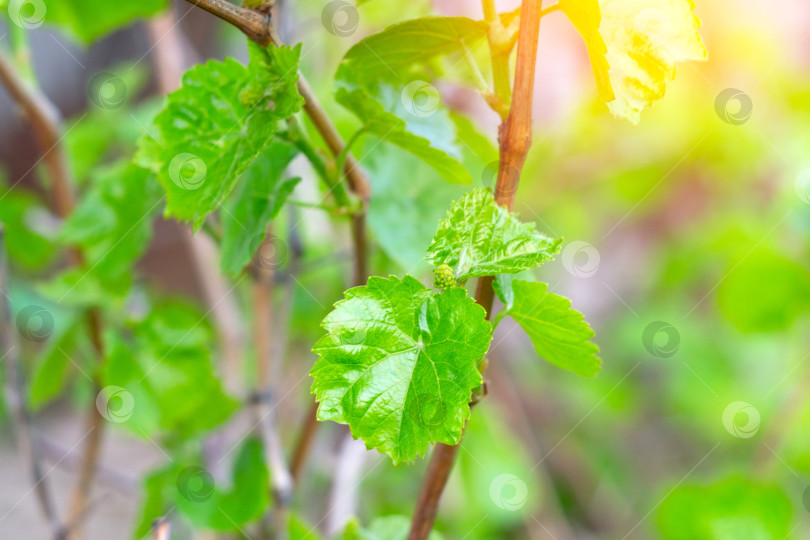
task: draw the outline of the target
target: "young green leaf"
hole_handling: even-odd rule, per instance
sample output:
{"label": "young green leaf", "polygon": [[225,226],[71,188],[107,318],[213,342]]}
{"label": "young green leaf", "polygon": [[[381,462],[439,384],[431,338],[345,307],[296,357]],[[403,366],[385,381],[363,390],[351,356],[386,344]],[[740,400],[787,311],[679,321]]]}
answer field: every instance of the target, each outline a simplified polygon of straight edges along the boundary
{"label": "young green leaf", "polygon": [[43,21],[64,27],[74,37],[85,43],[89,43],[105,34],[138,18],[151,16],[165,8],[168,0],[140,0],[136,2],[123,2],[117,3],[106,0],[46,0],[39,2],[11,1],[9,4],[9,13],[13,21],[23,26],[30,25],[34,26]]}
{"label": "young green leaf", "polygon": [[552,239],[538,232],[533,224],[520,222],[516,215],[497,204],[488,190],[475,189],[453,204],[446,217],[441,222],[425,257],[436,266],[446,264],[454,268],[456,280],[463,281],[470,278],[508,273],[515,273],[538,266],[549,260],[559,251],[562,239]]}
{"label": "young green leaf", "polygon": [[707,53],[698,31],[701,22],[691,13],[695,3],[689,0],[560,0],[559,4],[582,36],[586,44],[601,97],[607,104],[613,114],[637,125],[642,110],[665,95],[667,80],[674,80],[676,63],[691,60],[706,60]]}
{"label": "young green leaf", "polygon": [[0,176],[0,221],[5,227],[5,248],[8,252],[11,262],[29,270],[43,267],[53,259],[55,252],[55,245],[48,236],[48,230],[38,230],[37,225],[48,224],[49,212],[33,193],[19,187],[10,189]]}
{"label": "young green leaf", "polygon": [[130,407],[122,408],[105,399],[106,415],[110,421],[122,424],[142,436],[153,436],[164,433],[181,440],[192,438],[218,425],[229,417],[237,407],[237,403],[225,394],[211,360],[212,332],[200,311],[192,306],[176,301],[154,306],[145,320],[132,324],[132,340],[111,332],[106,338],[107,359],[101,376],[105,387],[119,388],[129,394]]}
{"label": "young green leaf", "polygon": [[[179,510],[189,518],[196,526],[218,531],[240,531],[241,526],[258,518],[270,504],[270,486],[268,469],[265,463],[264,450],[261,442],[252,436],[244,442],[233,467],[233,477],[231,485],[227,490],[216,486],[210,474],[200,468],[183,471],[178,475],[176,484],[180,495],[176,499]],[[195,487],[195,483],[201,479],[192,477],[204,475],[204,492]]]}
{"label": "young green leaf", "polygon": [[34,368],[29,390],[29,405],[33,410],[37,410],[59,395],[65,386],[71,364],[77,362],[72,356],[84,346],[89,345],[87,331],[83,318],[74,315],[60,333],[51,337],[48,341],[48,345],[34,361]]}
{"label": "young green leaf", "polygon": [[401,81],[403,74],[408,73],[410,66],[423,64],[436,56],[454,53],[464,53],[465,47],[471,48],[486,40],[489,24],[483,21],[476,21],[462,17],[425,17],[396,24],[365,38],[356,44],[345,54],[336,78],[360,85],[366,85],[380,80],[391,81]]}
{"label": "young green leaf", "polygon": [[364,440],[368,448],[374,448],[391,456],[394,462],[409,461],[423,454],[431,443],[457,444],[460,440],[464,424],[470,414],[469,405],[472,392],[482,381],[477,365],[487,351],[491,338],[491,327],[482,308],[471,299],[463,288],[453,288],[435,294],[414,278],[407,275],[404,279],[371,277],[366,286],[350,289],[322,323],[328,333],[312,348],[320,357],[310,373],[314,380],[312,390],[319,402],[318,418],[348,424],[354,437]]}
{"label": "young green leaf", "polygon": [[123,163],[102,172],[75,210],[66,221],[61,232],[61,238],[66,243],[80,246],[87,257],[88,268],[81,274],[94,277],[106,290],[116,294],[125,294],[129,289],[132,277],[132,266],[147,247],[152,235],[152,220],[162,205],[161,189],[150,172],[134,165]]}
{"label": "young green leaf", "polygon": [[272,47],[266,50],[250,43],[251,63],[248,68],[230,58],[221,63],[213,61],[193,68],[184,75],[182,88],[169,95],[165,108],[155,119],[156,133],[153,138],[145,137],[140,141],[139,163],[148,164],[158,175],[158,179],[167,192],[167,213],[181,220],[191,221],[196,229],[201,226],[207,215],[217,209],[234,188],[240,176],[271,141],[279,122],[288,118],[301,108],[303,101],[296,88],[298,76],[297,69],[300,47]]}
{"label": "young green leaf", "polygon": [[339,88],[336,94],[336,100],[361,120],[364,131],[397,146],[419,158],[431,166],[448,182],[459,184],[469,184],[473,181],[465,167],[449,154],[446,146],[439,147],[430,140],[414,130],[409,130],[409,125],[394,113],[388,111],[366,91],[361,89],[350,90],[346,88]]}
{"label": "young green leaf", "polygon": [[296,178],[283,178],[284,170],[297,153],[294,147],[282,141],[274,140],[253,162],[242,176],[241,184],[228,204],[228,210],[222,217],[223,224],[222,253],[221,265],[223,272],[233,275],[239,273],[249,261],[263,240],[267,226],[276,216],[300,179]]}
{"label": "young green leaf", "polygon": [[546,283],[506,279],[497,281],[496,291],[506,307],[498,316],[496,322],[506,315],[511,316],[524,330],[530,338],[538,355],[550,363],[585,377],[592,377],[600,370],[601,362],[597,355],[599,348],[589,340],[595,335],[581,313],[571,308],[571,303],[568,299],[548,292]]}

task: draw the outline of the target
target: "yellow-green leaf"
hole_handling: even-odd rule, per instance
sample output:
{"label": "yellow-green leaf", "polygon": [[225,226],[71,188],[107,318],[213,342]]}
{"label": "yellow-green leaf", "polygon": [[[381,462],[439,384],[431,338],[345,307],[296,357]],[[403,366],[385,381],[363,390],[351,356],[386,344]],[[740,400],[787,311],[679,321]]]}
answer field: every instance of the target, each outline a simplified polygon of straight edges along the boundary
{"label": "yellow-green leaf", "polygon": [[591,61],[600,96],[607,104],[613,114],[637,125],[642,110],[665,95],[667,81],[675,78],[676,63],[692,60],[706,60],[707,52],[698,31],[701,22],[693,13],[694,4],[692,0],[560,0],[559,4],[584,39]]}

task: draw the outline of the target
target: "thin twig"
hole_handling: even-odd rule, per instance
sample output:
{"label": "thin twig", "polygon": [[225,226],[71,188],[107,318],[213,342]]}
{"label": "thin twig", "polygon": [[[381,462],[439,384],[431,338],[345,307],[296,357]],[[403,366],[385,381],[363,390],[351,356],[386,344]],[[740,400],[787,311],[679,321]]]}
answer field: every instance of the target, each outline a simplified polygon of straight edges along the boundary
{"label": "thin twig", "polygon": [[[58,109],[36,88],[24,82],[19,76],[4,55],[0,52],[0,80],[29,119],[43,153],[42,157],[50,174],[55,209],[58,215],[64,219],[70,214],[75,204],[72,179],[65,150],[62,144],[62,122]],[[71,517],[83,515],[91,489],[97,459],[100,453],[100,446],[104,422],[94,402],[89,410],[86,428],[90,434],[85,444],[85,454],[73,496],[71,507]],[[87,313],[88,324],[91,341],[100,361],[104,357],[102,339],[102,324],[98,309],[90,308]],[[80,249],[71,249],[69,255],[74,265],[81,266],[85,261]],[[80,538],[82,534],[80,530],[76,530],[75,537]]]}
{"label": "thin twig", "polygon": [[[535,69],[542,4],[542,0],[523,0],[522,4],[515,77],[512,102],[508,118],[499,129],[500,149],[500,159],[498,176],[494,196],[497,203],[511,210],[525,158],[531,143],[532,109]],[[449,477],[459,446],[439,444],[434,449],[413,517],[408,540],[426,540],[433,526],[440,498]],[[476,300],[490,316],[494,295],[491,277],[478,279]]]}
{"label": "thin twig", "polygon": [[13,328],[10,303],[10,296],[7,256],[5,248],[5,232],[2,224],[0,224],[0,361],[5,362],[5,376],[6,398],[11,410],[20,455],[27,459],[37,500],[41,511],[53,531],[54,538],[59,538],[62,533],[62,527],[58,514],[50,485],[45,476],[42,464],[40,442],[33,429],[31,418],[25,402],[25,385],[20,367],[19,348]]}

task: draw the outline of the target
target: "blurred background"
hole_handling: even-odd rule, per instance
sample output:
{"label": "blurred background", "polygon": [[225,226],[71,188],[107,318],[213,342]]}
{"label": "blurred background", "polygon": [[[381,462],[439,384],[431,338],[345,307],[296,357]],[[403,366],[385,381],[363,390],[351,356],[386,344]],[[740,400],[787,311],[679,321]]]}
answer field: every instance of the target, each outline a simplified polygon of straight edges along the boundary
{"label": "blurred background", "polygon": [[[561,256],[535,272],[555,292],[569,297],[595,329],[604,368],[595,379],[583,379],[538,360],[522,331],[504,321],[496,333],[488,372],[490,397],[475,408],[436,526],[449,539],[555,539],[776,540],[810,538],[810,180],[810,4],[796,0],[767,2],[717,0],[696,5],[709,62],[682,64],[664,99],[645,112],[637,128],[612,117],[598,98],[583,41],[560,12],[542,19],[536,88],[534,140],[514,208],[546,234],[566,238]],[[168,12],[112,32],[89,46],[47,24],[30,32],[33,65],[43,89],[67,120],[65,140],[76,177],[83,183],[101,156],[133,154],[136,140],[186,67],[209,58],[248,58],[242,35],[186,2],[173,2]],[[319,323],[350,281],[351,245],[346,227],[334,227],[323,212],[306,205],[318,199],[317,184],[303,161],[291,165],[303,179],[292,198],[299,202],[278,219],[282,232],[293,222],[303,250],[298,275],[280,282],[278,302],[292,301],[285,369],[278,405],[280,430],[289,449],[312,402],[307,374],[314,361],[311,346],[321,333]],[[321,424],[294,505],[303,519],[331,534],[350,518],[411,513],[427,460],[402,467],[350,440],[341,425]],[[393,147],[369,140],[355,153],[373,181],[369,221],[374,275],[408,272],[430,280],[421,257],[448,205],[468,188],[449,185],[427,167]],[[53,237],[59,221],[47,211],[49,200],[35,137],[6,92],[0,90],[0,218],[8,228],[14,298],[37,294],[35,284],[47,277],[56,256]],[[480,6],[474,1],[369,2],[327,14],[324,0],[277,0],[279,28],[286,43],[303,42],[302,68],[346,137],[357,122],[331,100],[335,68],[346,50],[364,36],[401,20],[433,13],[481,18]],[[157,218],[148,251],[138,265],[140,285],[203,307],[218,290],[226,308],[208,316],[228,336],[216,359],[227,390],[244,393],[251,369],[228,361],[227,347],[241,349],[249,331],[240,309],[248,292],[193,263],[212,249],[202,234],[194,241],[184,226]],[[143,478],[170,459],[154,436],[112,427],[104,443],[96,494],[87,523],[88,538],[129,538],[143,516]],[[62,368],[67,391],[36,402],[35,426],[48,437],[43,451],[48,474],[59,492],[68,492],[77,466],[82,404],[91,392],[79,353]],[[10,423],[0,427],[0,538],[48,538],[24,464],[14,447]],[[470,133],[461,155],[478,186],[493,184],[497,117],[450,69],[438,87],[444,105],[466,117],[491,144]],[[112,102],[96,89],[99,74],[114,74],[126,87]],[[228,477],[228,468],[212,469],[213,478]],[[520,2],[502,2],[499,7],[513,10]],[[180,525],[176,538],[193,537]],[[224,441],[238,432],[223,427]],[[6,20],[0,42],[10,39]]]}

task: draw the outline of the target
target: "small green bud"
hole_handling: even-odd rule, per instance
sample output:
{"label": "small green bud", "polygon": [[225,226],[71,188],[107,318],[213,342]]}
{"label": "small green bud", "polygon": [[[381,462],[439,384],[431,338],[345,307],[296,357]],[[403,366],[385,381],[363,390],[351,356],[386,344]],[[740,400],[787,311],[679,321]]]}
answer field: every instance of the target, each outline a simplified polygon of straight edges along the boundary
{"label": "small green bud", "polygon": [[447,289],[456,286],[457,284],[452,268],[446,263],[434,268],[434,287],[441,289]]}

